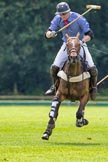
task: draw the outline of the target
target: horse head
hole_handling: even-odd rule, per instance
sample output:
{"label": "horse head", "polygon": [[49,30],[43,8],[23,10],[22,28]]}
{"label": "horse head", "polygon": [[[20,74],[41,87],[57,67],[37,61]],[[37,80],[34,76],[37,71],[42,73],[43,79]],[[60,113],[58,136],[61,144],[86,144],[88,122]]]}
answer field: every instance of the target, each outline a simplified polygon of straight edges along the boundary
{"label": "horse head", "polygon": [[67,33],[66,36],[67,40],[66,45],[68,54],[68,58],[70,61],[74,61],[75,62],[79,57],[80,43],[79,36],[81,35],[79,33],[74,37],[70,37]]}

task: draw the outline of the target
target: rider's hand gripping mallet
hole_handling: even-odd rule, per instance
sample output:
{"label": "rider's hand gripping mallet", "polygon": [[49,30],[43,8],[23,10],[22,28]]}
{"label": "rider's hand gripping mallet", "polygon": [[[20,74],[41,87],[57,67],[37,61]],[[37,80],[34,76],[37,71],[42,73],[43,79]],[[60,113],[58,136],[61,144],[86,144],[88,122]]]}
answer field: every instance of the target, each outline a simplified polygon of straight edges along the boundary
{"label": "rider's hand gripping mallet", "polygon": [[101,10],[101,6],[97,5],[86,5],[86,8],[89,9],[75,19],[68,24],[63,27],[57,31],[55,32],[58,33],[65,29],[72,24],[78,20],[78,19],[86,14],[93,9],[99,10],[100,8]]}

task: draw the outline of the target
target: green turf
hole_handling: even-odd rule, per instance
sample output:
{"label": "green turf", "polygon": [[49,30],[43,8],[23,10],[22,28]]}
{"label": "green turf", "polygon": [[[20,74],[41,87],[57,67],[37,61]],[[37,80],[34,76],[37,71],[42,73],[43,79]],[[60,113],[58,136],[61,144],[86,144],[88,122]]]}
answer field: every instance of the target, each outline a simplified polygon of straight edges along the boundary
{"label": "green turf", "polygon": [[56,122],[56,127],[53,132],[52,136],[50,137],[49,141],[45,141],[41,139],[41,137],[46,127],[48,119],[48,114],[51,107],[43,106],[4,106],[6,107],[1,106],[0,109],[0,162],[59,162],[108,162],[108,107],[94,107],[88,106],[86,107],[85,116],[89,121],[89,125],[78,129],[75,125],[75,115],[77,108],[77,106],[72,107],[68,106],[61,106],[60,108],[58,120]]}

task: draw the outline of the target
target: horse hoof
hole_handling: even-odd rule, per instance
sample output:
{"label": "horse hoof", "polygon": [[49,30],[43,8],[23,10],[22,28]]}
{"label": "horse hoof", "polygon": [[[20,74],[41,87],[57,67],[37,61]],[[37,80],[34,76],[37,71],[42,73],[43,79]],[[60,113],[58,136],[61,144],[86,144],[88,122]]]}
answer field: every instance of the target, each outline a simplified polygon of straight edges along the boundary
{"label": "horse hoof", "polygon": [[48,140],[49,139],[49,135],[46,133],[45,132],[41,138],[44,140]]}
{"label": "horse hoof", "polygon": [[82,127],[83,125],[82,119],[77,119],[76,122],[76,126],[78,127]]}
{"label": "horse hoof", "polygon": [[76,124],[77,127],[81,127],[85,125],[88,125],[89,121],[88,123],[88,120],[84,119],[80,120],[82,119],[77,119]]}
{"label": "horse hoof", "polygon": [[83,119],[83,123],[84,125],[88,125],[89,122],[87,121],[89,120]]}
{"label": "horse hoof", "polygon": [[82,127],[83,125],[83,123],[81,122],[76,122],[76,126],[78,127]]}

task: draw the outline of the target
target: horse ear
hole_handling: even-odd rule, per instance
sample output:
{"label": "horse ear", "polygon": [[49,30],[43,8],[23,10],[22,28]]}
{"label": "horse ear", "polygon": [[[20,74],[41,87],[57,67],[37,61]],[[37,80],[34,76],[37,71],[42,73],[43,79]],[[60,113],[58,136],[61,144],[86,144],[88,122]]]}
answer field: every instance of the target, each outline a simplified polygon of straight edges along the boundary
{"label": "horse ear", "polygon": [[76,36],[79,40],[80,35],[79,31]]}
{"label": "horse ear", "polygon": [[67,35],[66,33],[65,35],[68,40],[69,36],[68,33]]}

